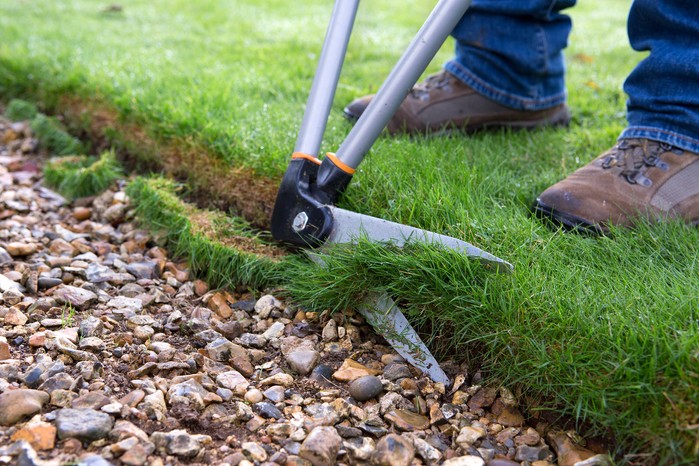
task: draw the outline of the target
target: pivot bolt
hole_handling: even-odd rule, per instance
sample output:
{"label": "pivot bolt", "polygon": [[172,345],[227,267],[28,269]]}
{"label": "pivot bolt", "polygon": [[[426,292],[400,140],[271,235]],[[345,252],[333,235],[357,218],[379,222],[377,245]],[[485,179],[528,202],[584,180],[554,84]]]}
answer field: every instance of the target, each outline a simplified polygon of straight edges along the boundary
{"label": "pivot bolt", "polygon": [[304,230],[308,223],[308,215],[304,212],[299,212],[294,219],[292,225],[293,230],[298,233]]}

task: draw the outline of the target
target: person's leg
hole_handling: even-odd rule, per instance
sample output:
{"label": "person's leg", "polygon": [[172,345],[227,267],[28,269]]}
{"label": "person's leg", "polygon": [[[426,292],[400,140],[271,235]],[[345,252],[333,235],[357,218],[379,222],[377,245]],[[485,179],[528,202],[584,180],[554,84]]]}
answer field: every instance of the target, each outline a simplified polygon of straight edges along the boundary
{"label": "person's leg", "polygon": [[621,134],[617,145],[594,161],[543,192],[537,200],[536,211],[563,224],[604,230],[607,223],[631,226],[638,217],[647,219],[680,218],[692,224],[699,223],[699,19],[694,0],[635,0],[631,8],[628,25],[630,43],[635,50],[651,52],[628,77],[624,87],[629,97],[627,105],[629,126]]}
{"label": "person's leg", "polygon": [[540,110],[564,103],[566,97],[564,77],[565,70],[563,53],[571,27],[570,18],[559,11],[574,5],[576,0],[475,0],[469,11],[458,24],[452,34],[456,40],[456,54],[454,59],[446,64],[445,69],[478,92],[504,106],[521,110]]}
{"label": "person's leg", "polygon": [[628,128],[622,132],[621,138],[648,138],[664,142],[699,154],[699,9],[696,0],[683,0],[661,1],[642,0],[634,2],[629,15],[628,29],[631,46],[638,51],[650,51],[650,55],[641,61],[625,82],[624,89],[629,96],[627,107]]}
{"label": "person's leg", "polygon": [[[521,127],[528,128],[547,125],[568,124],[569,115],[565,102],[564,67],[562,50],[566,45],[571,26],[570,18],[559,13],[561,9],[575,4],[575,0],[474,0],[471,6],[452,33],[456,40],[456,57],[445,65],[445,71],[416,86],[408,96],[388,125],[389,132],[427,132],[450,128],[471,130],[486,127]],[[371,101],[371,95],[350,103],[344,113],[351,119],[358,118]]]}

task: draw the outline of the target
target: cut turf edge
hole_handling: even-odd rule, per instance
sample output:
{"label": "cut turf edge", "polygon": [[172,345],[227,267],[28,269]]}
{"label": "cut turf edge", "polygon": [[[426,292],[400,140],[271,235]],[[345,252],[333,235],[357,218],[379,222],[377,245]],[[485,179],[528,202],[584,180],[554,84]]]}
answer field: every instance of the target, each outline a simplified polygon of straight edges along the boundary
{"label": "cut turf edge", "polygon": [[[181,201],[176,194],[176,185],[173,181],[160,177],[145,178],[137,177],[127,185],[126,191],[134,206],[138,223],[153,233],[159,235],[164,245],[176,256],[186,258],[194,275],[205,280],[213,287],[227,287],[235,289],[241,286],[257,289],[273,287],[283,282],[285,267],[284,257],[278,250],[276,258],[244,251],[226,245],[210,237],[223,233],[216,230],[217,221],[209,222],[205,225],[195,223],[189,219],[207,215],[200,211],[194,216],[194,208]],[[272,246],[256,241],[254,237],[239,230],[240,240],[248,242],[248,248],[253,245],[261,250],[267,248],[270,252],[276,249]],[[228,224],[226,234],[229,238],[233,236],[233,226]],[[214,218],[221,214],[211,213]]]}
{"label": "cut turf edge", "polygon": [[46,163],[43,170],[45,183],[49,186],[59,191],[65,198],[72,199],[96,195],[102,192],[123,175],[123,170],[112,151],[105,151],[98,158],[83,156],[68,156],[53,158]]}

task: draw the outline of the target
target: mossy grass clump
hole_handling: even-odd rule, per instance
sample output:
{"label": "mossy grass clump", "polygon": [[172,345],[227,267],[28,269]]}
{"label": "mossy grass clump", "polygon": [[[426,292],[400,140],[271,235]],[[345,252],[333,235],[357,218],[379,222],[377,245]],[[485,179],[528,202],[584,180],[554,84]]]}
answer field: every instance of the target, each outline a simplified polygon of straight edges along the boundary
{"label": "mossy grass clump", "polygon": [[84,156],[68,156],[56,158],[48,161],[44,168],[44,178],[46,183],[57,190],[66,197],[72,199],[96,195],[103,191],[123,175],[123,170],[112,151],[106,151],[97,158]]}
{"label": "mossy grass clump", "polygon": [[274,254],[272,246],[267,245],[241,220],[225,221],[220,214],[199,210],[183,202],[177,195],[178,186],[173,181],[158,177],[147,178],[137,177],[127,186],[126,191],[134,204],[138,221],[146,228],[161,235],[165,244],[177,256],[187,259],[194,274],[204,279],[213,287],[229,287],[233,289],[240,286],[258,289],[280,285],[284,278],[287,262],[278,251]]}
{"label": "mossy grass clump", "polygon": [[84,148],[81,142],[77,139],[70,135],[56,119],[42,114],[37,114],[31,121],[31,128],[35,136],[39,141],[41,146],[45,149],[52,155],[58,155],[58,156],[84,154]]}
{"label": "mossy grass clump", "polygon": [[31,120],[37,116],[38,112],[36,105],[30,102],[19,99],[12,99],[8,104],[5,110],[4,115],[6,118],[12,121],[27,121]]}

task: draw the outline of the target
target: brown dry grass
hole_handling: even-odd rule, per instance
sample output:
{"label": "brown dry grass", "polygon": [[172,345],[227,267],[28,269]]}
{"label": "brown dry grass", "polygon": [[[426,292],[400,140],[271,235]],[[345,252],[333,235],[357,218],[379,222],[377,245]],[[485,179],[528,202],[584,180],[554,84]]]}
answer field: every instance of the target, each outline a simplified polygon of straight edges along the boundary
{"label": "brown dry grass", "polygon": [[189,220],[193,229],[193,233],[200,234],[213,241],[220,243],[225,246],[274,259],[278,259],[286,255],[286,251],[282,248],[267,244],[263,244],[253,238],[234,234],[222,230],[216,226],[216,220],[217,213],[203,210],[199,210],[192,208],[187,214]]}
{"label": "brown dry grass", "polygon": [[191,201],[203,208],[213,208],[232,213],[245,219],[257,228],[268,230],[278,187],[280,180],[259,176],[253,170],[233,167],[222,161],[213,153],[190,140],[181,138],[164,141],[150,135],[139,125],[121,118],[116,110],[100,99],[85,99],[70,94],[59,99],[55,111],[63,116],[67,124],[80,132],[79,136],[92,142],[93,147],[99,150],[114,146],[120,160],[129,170],[143,172],[158,172],[177,180],[185,181],[190,188]]}

